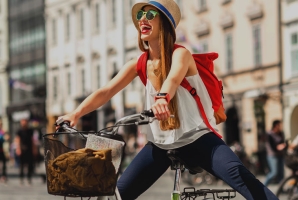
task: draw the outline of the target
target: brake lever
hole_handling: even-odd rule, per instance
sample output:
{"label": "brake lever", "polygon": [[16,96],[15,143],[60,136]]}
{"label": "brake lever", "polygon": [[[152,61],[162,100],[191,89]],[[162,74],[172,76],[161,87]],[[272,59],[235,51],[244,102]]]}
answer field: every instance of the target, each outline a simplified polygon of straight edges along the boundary
{"label": "brake lever", "polygon": [[[136,125],[143,125],[151,123],[156,120],[158,119],[155,117],[150,117],[142,115],[141,115],[140,119],[141,117],[142,121],[135,122]],[[174,115],[170,115],[171,118],[174,118]],[[147,120],[144,119],[148,118],[147,119]]]}
{"label": "brake lever", "polygon": [[[158,119],[156,117],[152,117],[149,119],[149,123],[153,122],[154,121]],[[170,118],[174,118],[174,115],[170,115]]]}

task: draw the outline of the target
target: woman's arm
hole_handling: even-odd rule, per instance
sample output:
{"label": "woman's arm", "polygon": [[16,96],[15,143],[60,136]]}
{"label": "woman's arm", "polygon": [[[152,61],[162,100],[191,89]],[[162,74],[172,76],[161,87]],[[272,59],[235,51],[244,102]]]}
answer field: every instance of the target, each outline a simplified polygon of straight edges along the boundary
{"label": "woman's arm", "polygon": [[[195,62],[191,54],[187,49],[183,48],[179,48],[174,51],[172,58],[172,62],[171,69],[159,92],[162,93],[169,93],[171,99],[175,94],[178,87],[181,83],[185,76],[193,75],[197,74],[197,70],[196,67]],[[167,105],[168,105],[167,101],[164,99],[158,99],[151,107],[155,115],[158,120],[164,120],[170,117],[170,112]]]}
{"label": "woman's arm", "polygon": [[63,118],[64,121],[69,121],[71,126],[77,125],[76,124],[79,118],[91,112],[104,104],[109,100],[117,93],[122,89],[128,85],[137,75],[136,69],[137,59],[133,59],[135,60],[128,61],[115,77],[110,81],[109,80],[108,84],[92,93],[71,113],[67,115],[59,117],[59,118]]}
{"label": "woman's arm", "polygon": [[183,48],[179,48],[174,51],[172,58],[172,64],[171,69],[166,80],[164,82],[161,88],[160,93],[168,93],[170,96],[171,99],[175,94],[178,87],[186,76],[187,75],[193,75],[197,73],[197,72],[194,60],[191,54],[187,49]]}

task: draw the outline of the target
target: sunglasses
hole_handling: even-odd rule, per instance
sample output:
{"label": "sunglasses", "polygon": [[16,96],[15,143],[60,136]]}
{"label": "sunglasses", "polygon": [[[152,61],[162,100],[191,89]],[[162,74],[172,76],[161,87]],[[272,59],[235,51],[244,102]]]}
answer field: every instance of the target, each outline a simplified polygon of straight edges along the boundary
{"label": "sunglasses", "polygon": [[142,10],[141,10],[137,12],[136,18],[138,21],[142,19],[141,18],[145,15],[146,19],[149,20],[153,20],[157,14],[159,14],[157,11],[153,10],[149,10],[146,12]]}

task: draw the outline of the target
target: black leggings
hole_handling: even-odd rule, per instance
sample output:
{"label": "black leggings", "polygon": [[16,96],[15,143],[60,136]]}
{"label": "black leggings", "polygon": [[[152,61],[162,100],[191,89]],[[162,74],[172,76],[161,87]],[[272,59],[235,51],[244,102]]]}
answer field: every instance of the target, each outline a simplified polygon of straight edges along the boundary
{"label": "black leggings", "polygon": [[[250,200],[264,200],[268,199],[273,200],[277,200],[277,197],[266,187],[251,173],[244,166],[239,159],[224,142],[213,133],[209,133],[204,135],[194,142],[178,149],[188,166],[200,166],[210,173],[224,181],[247,199]],[[167,150],[161,149],[149,142],[138,154],[121,176],[117,184],[122,200],[130,200],[135,199],[144,192],[167,170],[171,163],[170,159],[166,155]]]}
{"label": "black leggings", "polygon": [[27,167],[27,178],[30,182],[34,171],[34,163],[33,154],[30,152],[24,152],[26,153],[22,153],[22,155],[20,157],[20,178],[23,179],[24,177],[24,168]]}

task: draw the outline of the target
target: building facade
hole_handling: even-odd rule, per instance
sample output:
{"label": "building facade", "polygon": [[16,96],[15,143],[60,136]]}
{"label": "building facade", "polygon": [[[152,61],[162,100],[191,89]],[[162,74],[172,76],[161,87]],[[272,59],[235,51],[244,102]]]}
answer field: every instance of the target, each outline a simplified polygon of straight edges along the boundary
{"label": "building facade", "polygon": [[[136,37],[137,32],[130,21],[130,10],[134,1],[128,0],[114,0],[110,1],[98,0],[91,0],[87,1],[79,0],[69,0],[65,1],[53,0],[46,0],[46,9],[47,49],[47,68],[48,74],[47,79],[48,91],[47,104],[48,132],[53,130],[53,125],[57,117],[73,111],[87,96],[97,89],[105,85],[120,70],[124,63],[138,54]],[[106,126],[109,122],[113,122],[122,117],[126,113],[136,112],[136,103],[140,103],[139,94],[135,92],[136,84],[133,83],[123,91],[114,96],[111,100],[97,110],[83,117],[78,124],[80,130],[97,130]]]}
{"label": "building facade", "polygon": [[[177,38],[177,43],[184,45],[193,53],[200,53],[213,51],[219,53],[219,57],[215,62],[215,73],[222,79],[224,86],[224,102],[228,118],[226,122],[218,126],[228,144],[238,141],[244,145],[248,153],[261,151],[264,144],[262,140],[264,135],[270,128],[273,120],[283,118],[283,111],[284,103],[283,98],[282,75],[281,23],[280,5],[278,0],[250,0],[246,1],[226,0],[187,0],[189,1],[175,0],[181,9],[182,13],[182,18],[176,30]],[[85,97],[98,88],[106,84],[121,68],[126,61],[139,55],[137,40],[137,32],[131,20],[131,6],[138,1],[130,0],[91,0],[87,1],[77,0],[60,1],[56,0],[46,0],[47,48],[47,87],[48,93],[47,100],[48,130],[53,129],[52,125],[58,116],[65,114],[74,110]],[[94,112],[86,116],[79,123],[80,129],[92,130],[104,127],[107,123],[130,113],[142,110],[144,103],[144,89],[137,77],[135,80],[109,102]]]}
{"label": "building facade", "polygon": [[298,0],[286,0],[288,1],[283,1],[282,5],[283,9],[282,10],[283,16],[282,20],[283,28],[283,64],[284,68],[283,73],[284,84],[283,88],[284,92],[284,127],[287,138],[292,139],[298,134],[298,90],[297,92],[298,84],[298,12],[297,14],[298,6]]}
{"label": "building facade", "polygon": [[8,120],[6,112],[6,107],[8,104],[9,100],[8,79],[7,73],[8,53],[8,34],[7,13],[7,0],[2,0],[4,1],[0,1],[0,118],[2,118],[3,124],[3,128],[8,131]]}
{"label": "building facade", "polygon": [[47,121],[45,111],[46,89],[45,45],[44,0],[8,0],[9,44],[9,59],[8,68],[9,88],[10,94],[9,99],[9,103],[6,110],[9,118],[9,128],[12,135],[14,135],[19,125],[19,120],[25,118],[33,122],[35,126],[41,127],[45,127]]}
{"label": "building facade", "polygon": [[281,88],[282,78],[280,77],[281,69],[280,37],[279,12],[279,0],[250,0],[246,1],[226,0],[191,0],[189,1],[180,1],[183,17],[176,30],[177,34],[178,42],[186,46],[194,53],[207,52],[214,51],[219,53],[219,57],[215,62],[215,73],[223,80],[224,94],[224,104],[226,109],[227,121],[219,126],[227,144],[231,144],[236,141],[241,142],[248,153],[256,152],[262,150],[263,144],[262,139],[266,131],[270,129],[273,119],[282,119],[282,95]]}

